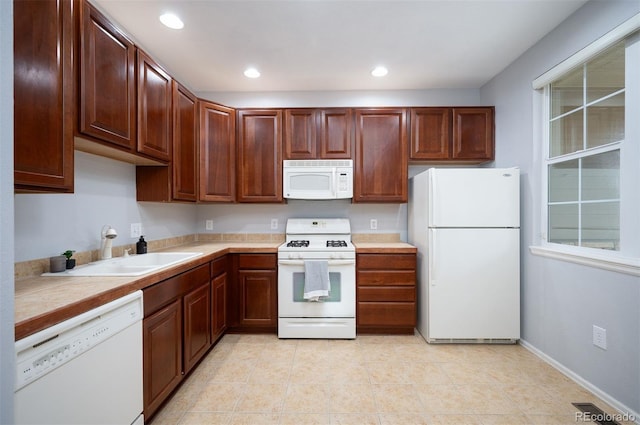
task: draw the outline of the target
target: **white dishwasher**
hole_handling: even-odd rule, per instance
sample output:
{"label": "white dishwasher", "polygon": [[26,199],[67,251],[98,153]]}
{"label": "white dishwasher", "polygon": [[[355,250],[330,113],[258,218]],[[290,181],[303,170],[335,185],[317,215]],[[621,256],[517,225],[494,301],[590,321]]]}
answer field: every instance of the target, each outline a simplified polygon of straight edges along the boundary
{"label": "white dishwasher", "polygon": [[118,425],[143,424],[142,317],[142,292],[138,291],[15,342],[17,371],[15,397],[15,424],[101,424]]}

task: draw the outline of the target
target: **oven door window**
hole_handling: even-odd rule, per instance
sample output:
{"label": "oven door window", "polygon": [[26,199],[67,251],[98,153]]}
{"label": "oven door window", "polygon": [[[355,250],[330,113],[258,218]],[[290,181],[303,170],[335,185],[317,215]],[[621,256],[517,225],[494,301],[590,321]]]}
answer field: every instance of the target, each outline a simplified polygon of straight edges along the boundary
{"label": "oven door window", "polygon": [[[340,302],[342,293],[341,288],[341,273],[337,272],[329,272],[330,287],[331,289],[328,297],[323,297],[319,300],[322,302]],[[293,272],[293,302],[308,302],[308,300],[304,299],[304,284],[305,272]]]}

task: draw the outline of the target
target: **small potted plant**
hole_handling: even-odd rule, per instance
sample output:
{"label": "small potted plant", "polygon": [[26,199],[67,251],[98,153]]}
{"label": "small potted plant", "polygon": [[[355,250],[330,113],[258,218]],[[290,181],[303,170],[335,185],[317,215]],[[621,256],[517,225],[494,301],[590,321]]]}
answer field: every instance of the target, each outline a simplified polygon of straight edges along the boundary
{"label": "small potted plant", "polygon": [[66,269],[72,269],[74,268],[76,264],[76,260],[71,258],[73,254],[76,251],[70,250],[68,250],[60,254],[66,257]]}

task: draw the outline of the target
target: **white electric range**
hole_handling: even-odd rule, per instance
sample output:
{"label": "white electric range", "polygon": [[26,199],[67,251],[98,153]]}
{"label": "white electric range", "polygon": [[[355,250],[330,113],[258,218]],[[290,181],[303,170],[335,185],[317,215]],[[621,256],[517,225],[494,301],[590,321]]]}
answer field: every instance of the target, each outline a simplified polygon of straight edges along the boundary
{"label": "white electric range", "polygon": [[[355,338],[356,289],[355,284],[355,248],[351,241],[350,223],[348,219],[331,218],[327,219],[305,218],[297,218],[287,220],[286,231],[286,241],[278,249],[278,338],[324,338],[351,339]],[[330,286],[329,295],[312,302],[304,298],[305,284],[305,261],[327,261]]]}

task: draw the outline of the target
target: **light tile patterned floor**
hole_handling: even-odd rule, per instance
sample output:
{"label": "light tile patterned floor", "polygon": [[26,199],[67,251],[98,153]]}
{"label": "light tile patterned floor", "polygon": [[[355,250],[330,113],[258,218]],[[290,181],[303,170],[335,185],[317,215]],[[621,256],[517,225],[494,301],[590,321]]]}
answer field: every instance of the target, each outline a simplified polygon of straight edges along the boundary
{"label": "light tile patterned floor", "polygon": [[280,340],[274,335],[225,335],[153,420],[151,425],[234,424],[257,425],[261,424],[392,425],[453,424],[460,425],[577,424],[576,411],[571,402],[592,402],[609,414],[616,411],[519,345],[429,345],[419,336],[358,336],[356,340]]}

